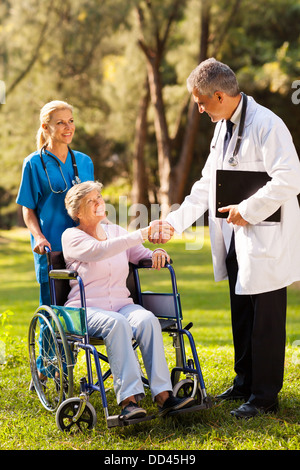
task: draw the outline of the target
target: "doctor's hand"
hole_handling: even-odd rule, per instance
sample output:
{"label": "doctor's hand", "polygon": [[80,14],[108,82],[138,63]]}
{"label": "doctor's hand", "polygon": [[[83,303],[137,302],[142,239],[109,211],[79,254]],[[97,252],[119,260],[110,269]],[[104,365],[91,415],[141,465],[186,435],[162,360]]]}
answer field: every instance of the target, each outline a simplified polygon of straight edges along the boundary
{"label": "doctor's hand", "polygon": [[238,210],[238,205],[228,205],[230,206],[223,207],[218,209],[219,212],[224,213],[229,212],[229,214],[226,220],[229,223],[240,226],[246,226],[248,223],[240,214]]}
{"label": "doctor's hand", "polygon": [[160,220],[155,220],[150,223],[150,227],[148,239],[151,242],[155,244],[159,244],[168,242],[172,237],[174,233],[174,229],[168,222]]}

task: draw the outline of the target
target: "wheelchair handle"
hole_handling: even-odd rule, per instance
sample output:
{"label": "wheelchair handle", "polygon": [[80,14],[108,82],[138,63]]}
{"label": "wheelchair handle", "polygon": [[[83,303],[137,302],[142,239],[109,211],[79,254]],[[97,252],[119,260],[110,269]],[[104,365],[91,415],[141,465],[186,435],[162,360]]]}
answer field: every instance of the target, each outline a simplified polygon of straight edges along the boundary
{"label": "wheelchair handle", "polygon": [[[146,258],[148,259],[143,259],[139,261],[138,266],[138,267],[143,268],[151,268],[152,266],[152,259],[150,258]],[[171,263],[172,265],[172,260],[169,261],[171,262],[166,262],[164,267],[168,267]]]}

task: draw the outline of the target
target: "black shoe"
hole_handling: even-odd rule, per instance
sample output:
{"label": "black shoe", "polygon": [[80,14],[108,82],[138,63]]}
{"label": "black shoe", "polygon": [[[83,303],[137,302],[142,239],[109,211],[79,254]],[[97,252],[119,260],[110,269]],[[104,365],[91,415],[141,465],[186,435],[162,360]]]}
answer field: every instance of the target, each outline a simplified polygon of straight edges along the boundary
{"label": "black shoe", "polygon": [[129,402],[129,404],[123,408],[120,415],[120,419],[124,419],[141,418],[147,415],[146,410],[145,410],[137,405],[137,404],[133,402]]}
{"label": "black shoe", "polygon": [[249,396],[250,395],[247,396],[241,392],[235,389],[234,386],[233,386],[221,394],[216,396],[215,398],[219,400],[248,400]]}
{"label": "black shoe", "polygon": [[272,404],[272,405],[265,407],[260,407],[256,406],[249,402],[246,402],[238,408],[234,410],[231,411],[231,415],[236,417],[237,418],[242,418],[247,419],[252,418],[258,415],[266,413],[274,412],[278,411],[278,404],[277,402]]}
{"label": "black shoe", "polygon": [[159,414],[160,416],[164,416],[170,412],[173,411],[177,411],[186,408],[191,407],[194,402],[194,401],[193,397],[181,398],[176,397],[172,395],[170,395],[168,399],[166,399],[162,407],[159,407]]}

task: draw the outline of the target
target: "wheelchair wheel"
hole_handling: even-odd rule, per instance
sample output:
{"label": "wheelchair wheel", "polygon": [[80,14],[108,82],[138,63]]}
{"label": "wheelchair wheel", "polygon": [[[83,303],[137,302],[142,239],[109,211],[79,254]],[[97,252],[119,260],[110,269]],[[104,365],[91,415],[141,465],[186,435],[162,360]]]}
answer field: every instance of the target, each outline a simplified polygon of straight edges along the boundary
{"label": "wheelchair wheel", "polygon": [[[189,378],[179,381],[173,388],[173,395],[180,398],[193,397],[196,403],[198,404],[202,404],[203,402],[203,398],[202,393],[200,387],[198,383],[196,384],[194,380]],[[195,390],[195,384],[196,388]]]}
{"label": "wheelchair wheel", "polygon": [[87,401],[83,412],[79,418],[75,422],[73,419],[76,415],[79,410],[81,403],[81,399],[75,397],[67,400],[62,403],[58,409],[56,413],[56,423],[59,429],[62,431],[71,433],[80,431],[82,432],[93,429],[95,427],[97,419],[96,413],[94,407]]}
{"label": "wheelchair wheel", "polygon": [[59,320],[51,308],[47,306],[42,306],[37,309],[30,323],[28,338],[29,357],[33,386],[42,404],[48,411],[55,412],[64,399],[73,396],[73,367],[72,354],[63,329]]}

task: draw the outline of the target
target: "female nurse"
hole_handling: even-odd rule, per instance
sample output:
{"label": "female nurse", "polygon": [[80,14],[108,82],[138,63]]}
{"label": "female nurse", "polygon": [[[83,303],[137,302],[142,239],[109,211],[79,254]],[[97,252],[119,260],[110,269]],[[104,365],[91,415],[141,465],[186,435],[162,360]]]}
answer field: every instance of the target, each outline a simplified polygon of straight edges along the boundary
{"label": "female nurse", "polygon": [[64,200],[67,191],[76,183],[94,179],[94,168],[93,163],[89,156],[77,151],[72,151],[69,146],[74,136],[75,128],[72,106],[63,101],[51,101],[40,110],[40,126],[37,133],[37,150],[31,154],[24,160],[20,187],[16,202],[22,206],[23,218],[31,234],[31,244],[33,252],[37,280],[40,285],[40,305],[50,305],[50,295],[48,283],[47,262],[45,251],[45,245],[53,251],[61,251],[61,235],[68,228],[74,226],[74,222],[70,217],[65,209]]}

